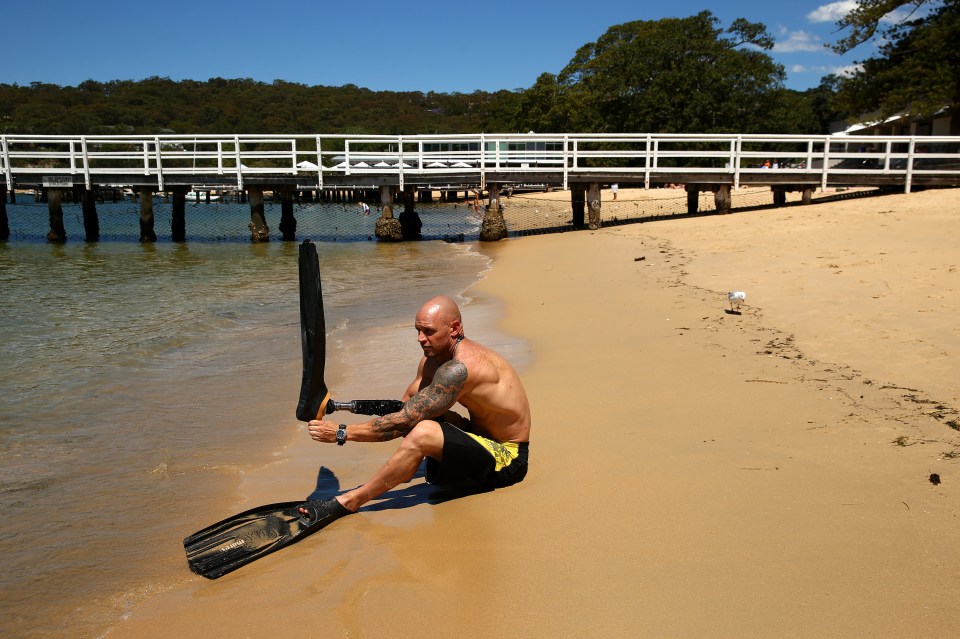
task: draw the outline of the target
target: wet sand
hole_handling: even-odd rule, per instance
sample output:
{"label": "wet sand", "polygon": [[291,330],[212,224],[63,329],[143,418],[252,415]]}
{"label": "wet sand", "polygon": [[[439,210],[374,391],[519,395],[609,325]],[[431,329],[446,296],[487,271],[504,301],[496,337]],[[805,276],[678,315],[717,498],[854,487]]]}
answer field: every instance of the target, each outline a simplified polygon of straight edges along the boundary
{"label": "wet sand", "polygon": [[[960,486],[960,353],[959,190],[949,190],[771,209],[512,240],[482,247],[495,261],[464,310],[468,335],[474,304],[483,336],[498,316],[500,330],[527,340],[523,377],[534,408],[530,476],[517,487],[435,503],[420,478],[303,542],[214,582],[194,578],[137,606],[107,637],[258,636],[274,631],[348,637],[407,636],[426,631],[435,636],[618,636],[703,637],[942,636],[951,632],[960,585],[960,547],[955,544]],[[292,499],[323,463],[349,488],[368,477],[396,444],[368,444],[345,465],[336,448],[312,444],[304,434],[285,460],[248,479],[249,505]],[[728,290],[744,290],[748,296],[740,314],[729,313]],[[395,395],[391,388],[364,389],[362,395]]]}

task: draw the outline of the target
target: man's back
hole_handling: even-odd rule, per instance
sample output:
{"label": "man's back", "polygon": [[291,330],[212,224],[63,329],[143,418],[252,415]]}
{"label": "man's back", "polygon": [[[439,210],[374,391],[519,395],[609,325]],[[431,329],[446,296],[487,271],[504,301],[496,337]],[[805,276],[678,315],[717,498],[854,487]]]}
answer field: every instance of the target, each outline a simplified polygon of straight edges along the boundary
{"label": "man's back", "polygon": [[474,427],[497,441],[528,442],[531,420],[529,402],[524,388],[516,371],[501,355],[477,342],[464,338],[457,347],[456,358],[467,368],[467,379],[457,399],[470,413],[471,422]]}

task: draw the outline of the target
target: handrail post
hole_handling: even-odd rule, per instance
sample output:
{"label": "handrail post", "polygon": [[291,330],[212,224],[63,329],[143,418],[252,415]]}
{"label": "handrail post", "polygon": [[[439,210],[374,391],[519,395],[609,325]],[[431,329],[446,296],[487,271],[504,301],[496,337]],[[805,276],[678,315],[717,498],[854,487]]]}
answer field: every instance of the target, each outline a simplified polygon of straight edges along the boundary
{"label": "handrail post", "polygon": [[155,135],[156,152],[156,162],[158,185],[159,192],[164,190],[164,183],[162,161],[161,151],[159,137]]}
{"label": "handrail post", "polygon": [[297,158],[297,149],[296,138],[292,138],[291,141],[292,163],[292,170],[294,175],[298,175]]}
{"label": "handrail post", "polygon": [[8,145],[8,141],[6,135],[2,135],[0,138],[0,151],[2,151],[3,164],[6,180],[7,189],[13,190],[12,173],[10,163]]}
{"label": "handrail post", "polygon": [[563,137],[563,189],[568,190],[569,154],[569,136],[565,134]]}
{"label": "handrail post", "polygon": [[238,190],[243,190],[242,161],[239,136],[235,135],[233,139],[235,147],[235,157],[237,177]]}
{"label": "handrail post", "polygon": [[813,158],[813,140],[807,140],[807,156],[806,158],[805,169],[810,172]]}
{"label": "handrail post", "polygon": [[76,173],[76,158],[75,156],[76,152],[75,145],[75,141],[71,140],[69,143],[69,149],[70,169],[71,175]]}
{"label": "handrail post", "polygon": [[350,140],[344,139],[344,151],[345,175],[351,175],[350,166]]}
{"label": "handrail post", "polygon": [[651,162],[652,156],[651,152],[652,144],[652,136],[647,133],[645,140],[644,184],[645,189],[649,190],[650,186]]}
{"label": "handrail post", "polygon": [[405,176],[403,164],[403,136],[399,134],[398,139],[398,165],[397,165],[399,177],[399,187],[402,192],[404,189],[404,180]]}
{"label": "handrail post", "polygon": [[905,193],[907,194],[911,193],[913,169],[914,160],[915,144],[916,139],[912,135],[909,140],[908,149],[905,182]]}
{"label": "handrail post", "polygon": [[91,182],[87,144],[85,136],[81,136],[82,157],[84,169],[85,186],[86,190],[91,190],[92,186]]}
{"label": "handrail post", "polygon": [[316,135],[316,150],[317,156],[318,178],[318,189],[323,190],[323,168],[322,161],[322,151],[321,149],[322,139],[320,135]]}
{"label": "handrail post", "polygon": [[143,148],[143,161],[144,175],[149,177],[149,141],[143,140],[142,144]]}
{"label": "handrail post", "polygon": [[821,191],[826,191],[828,180],[828,173],[830,138],[829,136],[824,136],[823,140],[824,142],[822,164]]}
{"label": "handrail post", "polygon": [[737,190],[740,186],[740,178],[742,147],[742,136],[738,135],[734,140],[731,140],[731,162],[734,173],[734,189]]}
{"label": "handrail post", "polygon": [[485,168],[486,162],[485,155],[486,157],[485,134],[481,133],[480,136],[480,192],[484,189],[486,184],[485,179],[486,170]]}

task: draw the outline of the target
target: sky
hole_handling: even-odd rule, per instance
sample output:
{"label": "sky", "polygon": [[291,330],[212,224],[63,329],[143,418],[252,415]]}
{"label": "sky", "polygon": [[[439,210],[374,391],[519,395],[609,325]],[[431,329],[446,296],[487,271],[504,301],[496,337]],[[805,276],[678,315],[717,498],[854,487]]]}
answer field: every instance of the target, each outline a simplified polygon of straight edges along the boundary
{"label": "sky", "polygon": [[786,87],[798,90],[816,87],[824,75],[837,73],[874,54],[867,44],[842,57],[823,46],[840,38],[835,21],[854,5],[854,0],[824,3],[816,0],[728,1],[558,0],[472,2],[460,0],[405,2],[374,0],[306,1],[211,0],[144,2],[136,0],[37,0],[7,3],[3,11],[3,48],[0,54],[0,83],[26,85],[35,82],[74,86],[86,80],[138,80],[154,76],[205,81],[211,78],[246,78],[269,83],[279,80],[307,85],[340,86],[350,84],[375,90],[465,93],[529,88],[543,72],[559,73],[581,46],[597,40],[610,26],[631,21],[691,16],[709,9],[725,30],[737,17],[764,24],[777,44],[769,54],[787,70]]}

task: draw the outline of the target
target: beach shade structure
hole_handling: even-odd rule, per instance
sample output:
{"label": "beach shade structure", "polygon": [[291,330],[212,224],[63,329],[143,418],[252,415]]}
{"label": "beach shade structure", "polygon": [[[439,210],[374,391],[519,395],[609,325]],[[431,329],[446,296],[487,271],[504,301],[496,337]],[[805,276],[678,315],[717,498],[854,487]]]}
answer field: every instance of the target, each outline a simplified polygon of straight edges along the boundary
{"label": "beach shade structure", "polygon": [[452,165],[451,168],[472,168],[471,165],[465,162],[460,161]]}
{"label": "beach shade structure", "polygon": [[352,168],[370,168],[369,164],[363,161],[361,161],[352,166],[354,167]]}
{"label": "beach shade structure", "polygon": [[383,161],[380,161],[374,165],[374,167],[381,168],[389,168],[390,166],[387,162]]}
{"label": "beach shade structure", "polygon": [[428,163],[427,168],[447,168],[446,164],[445,164],[441,162],[433,162],[429,164]]}
{"label": "beach shade structure", "polygon": [[744,303],[746,295],[744,291],[732,291],[728,293],[728,300],[731,306],[731,311],[735,312],[739,312],[741,305]]}
{"label": "beach shade structure", "polygon": [[297,164],[297,168],[302,169],[315,170],[319,168],[317,164],[305,160]]}
{"label": "beach shade structure", "polygon": [[394,168],[400,167],[405,168],[411,168],[411,165],[410,165],[405,162],[401,162],[403,163],[398,163],[391,166]]}

